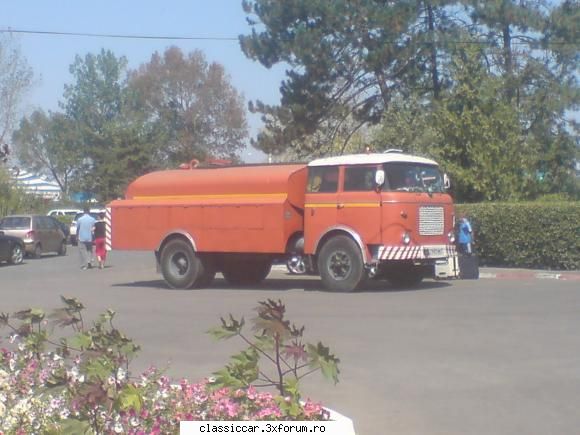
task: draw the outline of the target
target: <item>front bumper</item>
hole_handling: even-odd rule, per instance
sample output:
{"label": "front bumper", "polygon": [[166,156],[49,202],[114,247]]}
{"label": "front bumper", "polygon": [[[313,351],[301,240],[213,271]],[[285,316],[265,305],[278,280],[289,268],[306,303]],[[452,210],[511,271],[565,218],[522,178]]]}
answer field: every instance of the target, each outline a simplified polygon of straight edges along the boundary
{"label": "front bumper", "polygon": [[387,246],[383,245],[378,247],[376,259],[378,261],[405,260],[433,260],[449,258],[456,254],[456,250],[455,245],[411,245]]}

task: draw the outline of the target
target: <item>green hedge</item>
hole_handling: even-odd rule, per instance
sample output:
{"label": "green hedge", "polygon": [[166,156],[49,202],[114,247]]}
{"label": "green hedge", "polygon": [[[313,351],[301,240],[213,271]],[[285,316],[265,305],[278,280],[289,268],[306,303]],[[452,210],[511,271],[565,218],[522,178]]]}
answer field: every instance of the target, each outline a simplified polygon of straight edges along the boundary
{"label": "green hedge", "polygon": [[456,204],[456,216],[466,213],[472,224],[475,235],[475,247],[482,265],[567,270],[580,270],[580,202],[537,202],[533,203],[496,203]]}

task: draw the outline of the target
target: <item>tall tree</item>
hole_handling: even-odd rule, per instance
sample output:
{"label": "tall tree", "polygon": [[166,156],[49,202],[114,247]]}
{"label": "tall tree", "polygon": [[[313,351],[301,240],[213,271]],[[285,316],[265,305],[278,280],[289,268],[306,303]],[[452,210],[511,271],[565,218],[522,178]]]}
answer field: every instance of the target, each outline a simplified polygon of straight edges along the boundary
{"label": "tall tree", "polygon": [[328,141],[333,142],[339,130],[353,119],[352,128],[355,132],[364,124],[377,122],[393,97],[404,85],[411,86],[420,79],[422,66],[417,63],[416,47],[410,39],[403,36],[409,34],[419,12],[414,2],[379,2],[372,0],[336,1],[318,0],[290,0],[283,2],[272,0],[247,0],[242,3],[253,29],[252,35],[239,37],[245,55],[269,67],[281,61],[291,66],[280,88],[282,96],[280,108],[257,103],[254,109],[264,114],[267,130],[258,136],[258,146],[266,152],[279,152],[289,146],[295,146],[324,126],[328,131]]}
{"label": "tall tree", "polygon": [[138,104],[143,107],[152,122],[165,132],[166,143],[160,149],[160,159],[170,165],[187,162],[194,158],[202,160],[210,156],[236,158],[238,151],[245,146],[248,133],[243,97],[234,89],[222,65],[215,63],[208,63],[201,51],[194,51],[186,55],[177,47],[170,47],[162,54],[154,53],[150,61],[131,73],[129,84],[136,97]]}
{"label": "tall tree", "polygon": [[0,38],[0,146],[4,145],[9,138],[19,114],[20,104],[25,92],[31,87],[33,78],[33,73],[14,41],[9,37],[2,35]]}
{"label": "tall tree", "polygon": [[118,58],[110,51],[102,50],[98,55],[88,54],[83,58],[78,55],[69,69],[75,80],[73,84],[65,86],[63,107],[68,118],[74,122],[81,136],[81,147],[83,155],[83,168],[77,174],[76,184],[80,189],[93,194],[102,200],[112,199],[122,194],[127,184],[137,176],[149,171],[155,167],[153,157],[158,139],[156,129],[148,123],[145,115],[134,103],[132,96],[127,87],[126,59],[122,57]]}
{"label": "tall tree", "polygon": [[16,154],[20,162],[37,172],[51,175],[59,185],[64,194],[68,196],[71,177],[81,166],[83,156],[81,138],[75,124],[61,113],[51,113],[47,114],[41,110],[37,110],[28,117],[24,117],[20,122],[19,128],[14,131],[13,141],[16,146]]}
{"label": "tall tree", "polygon": [[501,97],[501,90],[505,83],[500,78],[488,75],[481,51],[476,47],[467,47],[459,52],[454,61],[451,72],[455,85],[443,98],[433,114],[433,127],[437,136],[437,142],[429,150],[445,167],[455,180],[455,191],[457,200],[471,202],[477,201],[522,199],[534,192],[537,180],[535,170],[537,153],[532,144],[525,141],[517,112],[513,110],[513,106]]}

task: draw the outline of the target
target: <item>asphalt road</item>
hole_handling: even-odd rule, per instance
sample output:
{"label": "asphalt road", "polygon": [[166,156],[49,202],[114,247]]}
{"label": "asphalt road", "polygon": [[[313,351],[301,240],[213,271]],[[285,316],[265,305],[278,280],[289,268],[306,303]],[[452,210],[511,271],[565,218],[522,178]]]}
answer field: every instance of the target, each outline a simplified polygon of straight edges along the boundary
{"label": "asphalt road", "polygon": [[335,386],[314,373],[303,385],[303,393],[352,418],[358,435],[403,434],[431,435],[506,434],[575,434],[580,432],[580,289],[577,281],[522,279],[516,280],[484,279],[477,281],[428,281],[414,290],[401,290],[379,282],[356,294],[335,294],[323,292],[317,278],[290,276],[275,270],[261,286],[251,289],[234,289],[218,278],[210,289],[186,291],[168,289],[156,271],[152,253],[111,253],[108,268],[80,271],[77,248],[70,248],[67,257],[46,256],[39,260],[26,260],[22,266],[0,266],[0,312],[10,312],[32,306],[47,309],[59,307],[59,295],[78,297],[88,308],[87,316],[92,318],[109,307],[117,312],[117,326],[144,348],[132,366],[134,375],[151,365],[166,367],[170,376],[198,380],[221,368],[240,343],[212,341],[205,331],[219,323],[219,317],[231,313],[251,319],[257,302],[269,298],[285,301],[289,318],[298,325],[305,325],[307,342],[323,341],[341,360],[340,382]]}

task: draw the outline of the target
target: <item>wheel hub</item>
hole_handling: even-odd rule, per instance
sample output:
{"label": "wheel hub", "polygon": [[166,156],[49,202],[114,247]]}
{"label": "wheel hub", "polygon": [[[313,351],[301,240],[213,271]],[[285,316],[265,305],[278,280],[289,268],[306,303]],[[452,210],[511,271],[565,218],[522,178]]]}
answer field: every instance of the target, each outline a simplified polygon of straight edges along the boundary
{"label": "wheel hub", "polygon": [[182,276],[186,274],[189,268],[189,262],[187,256],[183,253],[177,253],[172,256],[171,261],[171,267],[172,271],[177,273],[178,275]]}
{"label": "wheel hub", "polygon": [[341,251],[336,251],[329,259],[328,266],[328,270],[332,276],[336,280],[342,280],[347,279],[351,272],[352,266],[351,259],[345,252]]}

